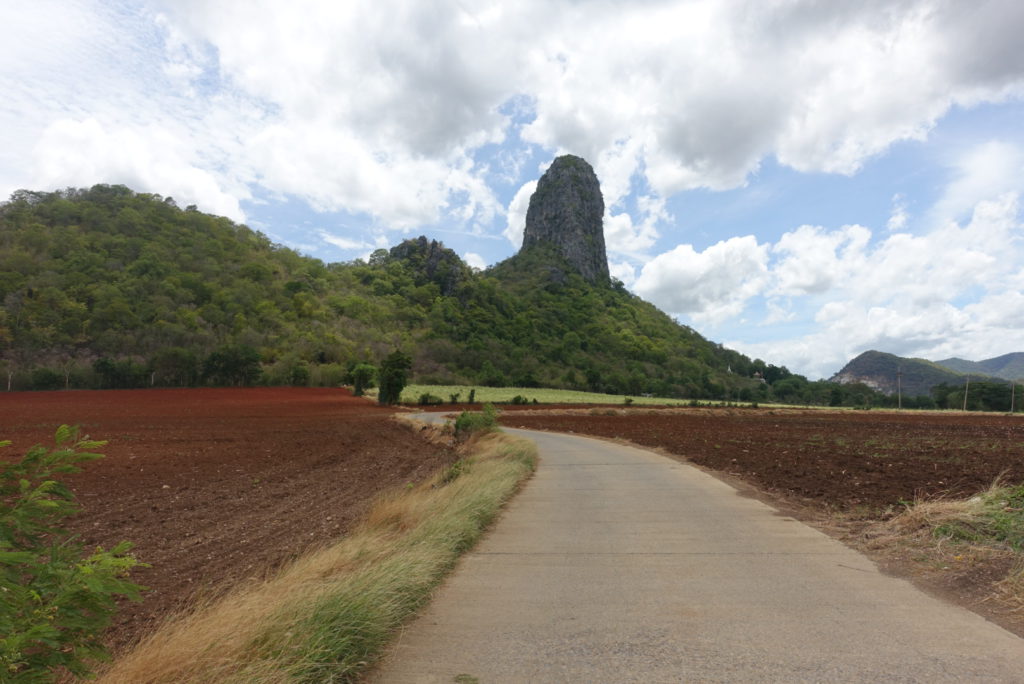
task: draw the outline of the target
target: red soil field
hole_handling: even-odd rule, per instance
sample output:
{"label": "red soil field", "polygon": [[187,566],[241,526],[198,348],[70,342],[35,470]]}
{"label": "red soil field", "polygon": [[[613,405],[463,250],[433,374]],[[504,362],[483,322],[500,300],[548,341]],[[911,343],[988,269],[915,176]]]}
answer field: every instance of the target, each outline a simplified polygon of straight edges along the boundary
{"label": "red soil field", "polygon": [[343,534],[381,491],[421,479],[457,458],[452,449],[427,443],[413,429],[393,419],[394,409],[381,407],[341,389],[299,388],[239,388],[8,393],[0,395],[0,437],[14,444],[1,452],[5,458],[19,456],[35,443],[52,446],[54,430],[62,423],[81,425],[83,435],[109,441],[102,460],[84,464],[83,472],[66,478],[83,509],[67,526],[90,548],[97,545],[109,548],[125,538],[135,544],[133,554],[153,567],[133,571],[133,580],[150,588],[141,604],[125,603],[108,635],[116,651],[152,630],[155,625],[198,594],[213,595],[231,583],[262,575],[311,547],[326,543]]}
{"label": "red soil field", "polygon": [[[339,389],[251,388],[17,393],[0,394],[0,438],[14,441],[3,456],[19,454],[35,443],[49,444],[59,423],[79,424],[90,437],[111,441],[101,451],[108,456],[67,479],[83,508],[68,527],[88,546],[110,547],[124,538],[135,543],[135,555],[153,567],[135,571],[134,580],[151,588],[142,604],[125,604],[108,636],[116,652],[153,629],[160,621],[198,595],[211,595],[238,581],[261,576],[307,549],[342,535],[380,491],[420,479],[457,458],[452,449],[427,443],[413,429],[392,419],[394,409],[381,407]],[[1024,419],[1004,415],[739,409],[564,408],[510,407],[501,419],[505,425],[618,438],[663,450],[710,469],[738,476],[760,489],[817,506],[880,511],[916,497],[974,494],[1002,475],[1010,482],[1024,482]]]}
{"label": "red soil field", "polygon": [[880,510],[922,497],[971,495],[985,489],[1001,474],[1010,484],[1024,482],[1024,418],[994,414],[752,409],[620,409],[563,410],[552,416],[520,411],[507,413],[500,419],[504,425],[625,439],[644,446],[660,448],[699,465],[739,477],[763,490],[834,508]]}

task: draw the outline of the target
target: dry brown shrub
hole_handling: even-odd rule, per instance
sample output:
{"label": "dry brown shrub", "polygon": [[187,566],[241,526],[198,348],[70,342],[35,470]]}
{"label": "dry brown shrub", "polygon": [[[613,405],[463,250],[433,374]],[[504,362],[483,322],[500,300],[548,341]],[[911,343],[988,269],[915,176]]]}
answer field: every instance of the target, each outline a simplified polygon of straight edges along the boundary
{"label": "dry brown shrub", "polygon": [[1024,612],[1024,562],[1016,567],[1001,581],[995,585],[997,599],[1017,612]]}

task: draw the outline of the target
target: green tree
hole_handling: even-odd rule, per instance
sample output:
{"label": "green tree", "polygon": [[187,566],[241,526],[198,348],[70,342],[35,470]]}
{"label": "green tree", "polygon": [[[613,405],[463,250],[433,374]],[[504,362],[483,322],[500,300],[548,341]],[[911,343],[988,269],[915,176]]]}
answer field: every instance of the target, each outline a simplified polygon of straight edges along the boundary
{"label": "green tree", "polygon": [[119,389],[144,386],[147,373],[146,367],[136,363],[131,359],[122,359],[116,360],[106,357],[102,357],[93,362],[93,369],[100,377],[102,387],[106,389]]}
{"label": "green tree", "polygon": [[157,383],[163,385],[190,386],[194,384],[197,378],[197,372],[198,364],[196,356],[192,351],[181,347],[167,347],[158,351],[151,360],[151,367],[156,375]]}
{"label": "green tree", "polygon": [[412,366],[412,360],[410,356],[400,351],[396,350],[389,355],[381,365],[379,381],[380,386],[378,398],[380,404],[395,404],[400,401],[401,393],[407,383],[408,374]]}
{"label": "green tree", "polygon": [[351,375],[354,388],[352,393],[356,396],[364,396],[365,390],[373,387],[374,379],[377,373],[376,367],[367,363],[359,363],[352,370]]}
{"label": "green tree", "polygon": [[215,384],[247,386],[254,383],[259,379],[261,372],[259,351],[243,343],[223,346],[211,353],[204,362],[203,369],[203,377]]}
{"label": "green tree", "polygon": [[772,390],[776,398],[780,401],[786,403],[796,403],[801,400],[806,384],[801,382],[797,377],[790,375],[783,379],[776,381],[772,386]]}
{"label": "green tree", "polygon": [[61,521],[77,511],[72,492],[53,475],[78,472],[78,464],[103,457],[92,451],[106,443],[79,438],[78,429],[63,425],[55,432],[56,450],[49,450],[39,445],[32,447],[20,461],[0,460],[0,680],[7,682],[50,682],[61,668],[81,677],[89,674],[91,660],[106,660],[108,656],[100,638],[116,608],[115,597],[119,595],[139,601],[141,588],[125,579],[129,570],[140,563],[128,553],[131,544],[122,542],[109,551],[98,549],[87,556],[61,526]]}

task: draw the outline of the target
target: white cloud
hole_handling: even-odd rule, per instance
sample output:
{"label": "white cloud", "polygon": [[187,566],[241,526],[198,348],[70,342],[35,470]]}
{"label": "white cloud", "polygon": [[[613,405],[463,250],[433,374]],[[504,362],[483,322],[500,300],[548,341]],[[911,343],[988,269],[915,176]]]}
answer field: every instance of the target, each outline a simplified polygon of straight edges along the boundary
{"label": "white cloud", "polygon": [[939,223],[966,218],[979,202],[1005,193],[1024,190],[1024,151],[1009,142],[993,140],[966,151],[952,163],[953,180],[945,189],[942,197],[933,208],[931,214],[934,223]]}
{"label": "white cloud", "polygon": [[773,311],[766,323],[788,318],[802,320],[805,334],[769,342],[738,341],[731,344],[744,352],[783,363],[816,377],[828,377],[860,352],[871,349],[935,360],[955,356],[978,360],[1024,348],[1024,274],[1020,267],[1024,253],[1021,242],[1024,235],[1018,194],[1010,193],[976,203],[970,219],[962,225],[952,221],[919,236],[894,232],[871,246],[867,229],[857,226],[831,231],[807,225],[785,235],[772,248],[771,280],[776,284],[768,293],[787,296],[768,302]]}
{"label": "white cloud", "polygon": [[685,244],[658,256],[644,265],[634,287],[639,294],[661,308],[674,314],[688,314],[696,320],[712,324],[740,314],[748,300],[762,290],[767,272],[768,246],[758,244],[754,236],[732,238],[711,246],[702,252],[695,251],[691,245]]}
{"label": "white cloud", "polygon": [[[667,211],[664,199],[657,196],[641,195],[636,198],[636,209],[633,214],[624,212],[613,215],[606,211],[603,222],[607,251],[613,254],[628,256],[640,260],[646,260],[648,249],[653,246],[660,236],[658,225],[668,223],[672,218]],[[635,223],[633,215],[639,216],[639,221]]]}
{"label": "white cloud", "polygon": [[634,175],[638,169],[640,155],[642,151],[638,141],[634,139],[621,141],[602,151],[597,158],[594,164],[595,173],[600,180],[602,194],[606,210],[610,214],[616,207],[620,206],[624,199],[631,194],[631,187]]}
{"label": "white cloud", "polygon": [[904,230],[907,226],[909,218],[905,201],[902,195],[898,193],[892,197],[892,210],[889,218],[887,222],[887,229],[891,232],[896,232]]}
{"label": "white cloud", "polygon": [[[317,208],[369,213],[383,227],[405,229],[447,218],[485,226],[502,213],[484,179],[486,164],[469,163],[477,149],[507,141],[512,125],[502,106],[526,100],[537,117],[518,131],[522,140],[583,155],[596,165],[604,181],[611,217],[628,212],[634,225],[645,220],[620,204],[637,178],[662,199],[687,188],[741,187],[768,155],[798,170],[852,173],[898,140],[921,140],[948,109],[1023,95],[1024,63],[1018,37],[1024,16],[1021,3],[1009,1],[972,6],[928,0],[853,3],[613,2],[600,4],[533,0],[467,5],[451,0],[428,4],[384,0],[342,3],[308,0],[291,3],[187,0],[136,7],[82,1],[22,3],[7,10],[0,32],[0,88],[4,93],[1,190],[9,190],[33,180],[16,172],[56,120],[99,121],[113,145],[123,133],[157,122],[173,135],[191,165],[208,175],[218,190],[241,201],[256,190],[301,197]],[[973,185],[951,190],[949,209],[969,209]],[[512,154],[499,172],[514,173],[521,162]]]}
{"label": "white cloud", "polygon": [[632,215],[626,213],[611,215],[606,214],[603,219],[603,226],[606,243],[606,249],[610,254],[639,255],[654,244],[658,234],[652,221],[644,221],[637,225],[633,223]]}
{"label": "white cloud", "polygon": [[88,186],[97,183],[124,184],[136,190],[152,192],[174,197],[180,205],[196,204],[206,211],[227,216],[237,221],[245,221],[237,197],[224,192],[215,176],[197,165],[180,146],[174,133],[157,125],[141,128],[122,128],[109,132],[95,119],[80,121],[63,119],[54,122],[44,131],[34,151],[34,182],[44,187]]}
{"label": "white cloud", "polygon": [[863,262],[863,249],[870,238],[870,231],[860,226],[846,226],[838,231],[828,232],[820,227],[804,225],[792,232],[784,234],[772,248],[772,252],[781,256],[773,271],[777,283],[770,294],[786,296],[821,293],[831,288],[839,281],[844,281],[850,277],[852,269]]}
{"label": "white cloud", "polygon": [[356,240],[343,236],[335,235],[322,230],[317,233],[323,241],[328,243],[343,250],[364,250],[376,247],[376,245],[369,243],[364,240]]}
{"label": "white cloud", "polygon": [[464,261],[473,269],[482,270],[487,267],[487,262],[481,255],[471,252],[466,252],[463,256]]}
{"label": "white cloud", "polygon": [[633,287],[637,277],[635,267],[629,262],[609,260],[609,271],[611,276],[621,281],[627,287]]}
{"label": "white cloud", "polygon": [[536,189],[538,181],[532,180],[522,185],[516,193],[510,203],[506,212],[507,221],[503,234],[517,250],[522,246],[526,217],[530,199]]}

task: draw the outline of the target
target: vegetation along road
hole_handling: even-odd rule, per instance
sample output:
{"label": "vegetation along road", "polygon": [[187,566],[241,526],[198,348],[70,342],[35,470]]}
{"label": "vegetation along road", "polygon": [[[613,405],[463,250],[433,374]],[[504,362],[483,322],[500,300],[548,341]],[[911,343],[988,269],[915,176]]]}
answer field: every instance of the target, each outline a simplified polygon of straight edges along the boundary
{"label": "vegetation along road", "polygon": [[575,436],[515,430],[539,443],[540,469],[489,535],[463,562],[426,612],[403,633],[374,677],[381,682],[486,682],[871,681],[1019,681],[1024,668],[1024,641],[973,613],[932,598],[902,581],[881,574],[872,562],[834,540],[747,497],[697,469],[643,450]]}

